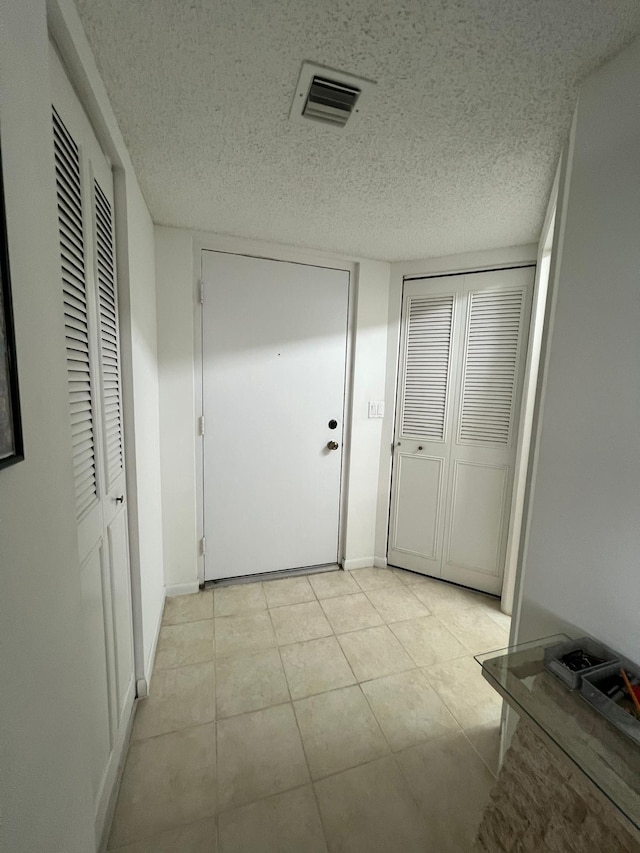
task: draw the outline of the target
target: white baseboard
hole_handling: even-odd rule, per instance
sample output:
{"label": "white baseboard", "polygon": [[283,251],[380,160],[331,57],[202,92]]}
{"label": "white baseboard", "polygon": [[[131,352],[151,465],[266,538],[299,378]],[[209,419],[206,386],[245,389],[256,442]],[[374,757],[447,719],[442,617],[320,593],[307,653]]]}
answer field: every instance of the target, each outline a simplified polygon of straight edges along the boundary
{"label": "white baseboard", "polygon": [[371,567],[374,565],[374,557],[365,557],[363,558],[345,559],[342,564],[343,568],[348,571],[356,569]]}
{"label": "white baseboard", "polygon": [[387,561],[386,557],[380,558],[382,557],[375,557],[374,560],[374,566],[380,568],[386,568],[387,566]]}
{"label": "white baseboard", "polygon": [[166,597],[197,593],[199,590],[199,586],[198,581],[192,581],[194,582],[179,584],[167,585],[165,588],[165,593]]}
{"label": "white baseboard", "polygon": [[145,661],[144,678],[138,680],[137,685],[136,694],[138,698],[146,698],[148,695],[151,681],[161,626],[163,617],[166,594],[166,589],[163,591],[162,604],[159,611],[155,628],[153,641],[148,654],[147,660]]}

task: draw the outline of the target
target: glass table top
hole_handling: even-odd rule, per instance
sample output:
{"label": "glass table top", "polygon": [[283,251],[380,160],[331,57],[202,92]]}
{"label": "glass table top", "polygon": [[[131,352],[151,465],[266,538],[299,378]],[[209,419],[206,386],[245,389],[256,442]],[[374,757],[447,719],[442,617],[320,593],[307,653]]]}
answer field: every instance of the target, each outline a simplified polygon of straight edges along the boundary
{"label": "glass table top", "polygon": [[579,690],[570,691],[551,673],[545,669],[543,660],[545,647],[568,640],[564,634],[475,656],[481,665],[484,677],[520,716],[526,718],[578,768],[582,771],[613,804],[636,828],[640,829],[640,746],[617,729],[581,697]]}

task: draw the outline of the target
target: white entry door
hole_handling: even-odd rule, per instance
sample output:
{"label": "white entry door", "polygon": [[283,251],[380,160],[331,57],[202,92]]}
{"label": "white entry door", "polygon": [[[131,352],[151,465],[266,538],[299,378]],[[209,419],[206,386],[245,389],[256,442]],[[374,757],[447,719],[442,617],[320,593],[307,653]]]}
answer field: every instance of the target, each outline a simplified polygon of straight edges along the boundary
{"label": "white entry door", "polygon": [[135,687],[124,457],[118,311],[116,277],[112,171],[53,46],[49,52],[52,79],[53,129],[61,268],[60,312],[63,316],[66,347],[71,446],[75,492],[79,561],[79,576],[83,608],[86,699],[91,721],[91,753],[88,758],[92,773],[97,837],[101,833],[133,706]]}
{"label": "white entry door", "polygon": [[397,400],[388,560],[391,564],[495,594],[501,593],[518,428],[518,417],[527,345],[534,267],[407,281],[404,286],[400,370]]}
{"label": "white entry door", "polygon": [[209,251],[202,252],[203,326],[204,497],[205,579],[210,580],[333,563],[337,562],[342,457],[349,280],[347,271]]}

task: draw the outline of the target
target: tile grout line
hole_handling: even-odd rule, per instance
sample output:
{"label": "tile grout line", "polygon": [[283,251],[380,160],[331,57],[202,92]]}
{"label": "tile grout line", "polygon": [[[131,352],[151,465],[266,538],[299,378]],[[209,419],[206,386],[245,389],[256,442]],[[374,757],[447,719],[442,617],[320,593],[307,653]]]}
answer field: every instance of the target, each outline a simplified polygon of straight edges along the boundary
{"label": "tile grout line", "polygon": [[212,605],[214,636],[213,644],[214,658],[214,711],[215,715],[214,730],[215,779],[214,799],[215,815],[214,829],[216,850],[220,850],[219,825],[219,769],[218,746],[218,668],[217,637],[215,617],[216,590],[212,588]]}
{"label": "tile grout line", "polygon": [[278,650],[290,698],[290,702],[296,726],[306,765],[309,778],[309,782],[313,795],[320,824],[322,830],[325,846],[329,851],[328,837],[315,787],[308,756],[298,719],[295,706],[287,676],[280,648],[278,646]]}
{"label": "tile grout line", "polygon": [[219,826],[219,771],[218,748],[218,702],[217,698],[218,686],[218,666],[217,645],[215,615],[215,590],[212,590],[212,608],[214,620],[213,624],[214,630],[213,650],[214,654],[214,712],[215,716],[214,725],[214,745],[215,767],[214,800],[215,817],[214,822],[215,850],[220,850]]}
{"label": "tile grout line", "polygon": [[494,771],[489,765],[487,761],[474,744],[470,738],[468,734],[466,729],[462,729],[464,735],[467,741],[486,768],[494,780],[497,779],[497,775]]}

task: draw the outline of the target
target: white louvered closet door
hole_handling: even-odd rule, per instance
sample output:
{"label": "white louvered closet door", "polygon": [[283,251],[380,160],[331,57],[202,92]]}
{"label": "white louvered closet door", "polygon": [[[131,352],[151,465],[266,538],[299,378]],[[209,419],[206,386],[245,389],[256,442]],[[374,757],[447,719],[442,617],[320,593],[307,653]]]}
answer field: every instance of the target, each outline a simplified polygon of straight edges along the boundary
{"label": "white louvered closet door", "polygon": [[519,409],[530,314],[533,267],[409,281],[404,288],[400,375],[398,388],[388,563],[496,594],[501,592],[515,457]]}
{"label": "white louvered closet door", "polygon": [[91,714],[91,754],[97,831],[101,827],[107,805],[105,795],[110,789],[134,700],[134,677],[131,598],[128,548],[114,230],[112,172],[53,46],[50,52],[52,79],[52,113],[62,285],[61,309],[64,316],[72,455],[86,662],[86,695]]}

